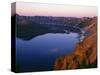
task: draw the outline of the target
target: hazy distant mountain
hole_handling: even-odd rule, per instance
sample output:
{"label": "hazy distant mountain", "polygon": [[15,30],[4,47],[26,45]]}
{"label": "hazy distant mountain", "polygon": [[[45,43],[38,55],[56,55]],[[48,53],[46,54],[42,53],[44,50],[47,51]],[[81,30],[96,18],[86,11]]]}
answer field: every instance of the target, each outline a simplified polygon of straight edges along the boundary
{"label": "hazy distant mountain", "polygon": [[16,28],[17,32],[15,33],[17,33],[17,37],[21,38],[26,39],[26,40],[31,39],[36,36],[39,35],[52,32],[56,33],[58,32],[62,32],[60,33],[64,32],[64,30],[65,28],[69,30],[68,31],[76,32],[80,32],[79,26],[81,28],[85,26],[84,23],[84,22],[89,21],[90,18],[85,17],[85,18],[68,17],[60,17],[46,16],[23,16],[16,14],[11,17],[13,26],[15,24],[16,24]]}

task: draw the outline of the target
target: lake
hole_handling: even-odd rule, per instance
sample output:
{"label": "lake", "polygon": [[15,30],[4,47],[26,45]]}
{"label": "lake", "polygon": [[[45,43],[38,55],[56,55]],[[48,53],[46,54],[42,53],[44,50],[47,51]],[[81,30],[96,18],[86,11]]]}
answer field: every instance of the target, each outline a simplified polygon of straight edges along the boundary
{"label": "lake", "polygon": [[30,40],[24,40],[20,38],[16,37],[16,66],[18,71],[38,71],[47,70],[45,71],[49,70],[53,70],[55,60],[59,57],[70,54],[71,53],[72,53],[75,48],[77,42],[78,44],[79,40],[79,34],[75,33],[68,33],[70,34],[64,33],[46,33],[42,35],[39,35],[35,37]]}

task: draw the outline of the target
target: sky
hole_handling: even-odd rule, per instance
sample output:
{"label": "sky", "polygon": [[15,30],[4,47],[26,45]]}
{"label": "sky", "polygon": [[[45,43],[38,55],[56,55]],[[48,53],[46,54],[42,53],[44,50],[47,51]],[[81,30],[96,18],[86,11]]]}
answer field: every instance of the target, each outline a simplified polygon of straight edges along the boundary
{"label": "sky", "polygon": [[17,2],[16,5],[16,13],[20,15],[29,16],[55,16],[70,17],[92,17],[97,16],[97,7],[93,6],[82,6],[68,5],[54,4],[48,4],[34,3],[21,2]]}

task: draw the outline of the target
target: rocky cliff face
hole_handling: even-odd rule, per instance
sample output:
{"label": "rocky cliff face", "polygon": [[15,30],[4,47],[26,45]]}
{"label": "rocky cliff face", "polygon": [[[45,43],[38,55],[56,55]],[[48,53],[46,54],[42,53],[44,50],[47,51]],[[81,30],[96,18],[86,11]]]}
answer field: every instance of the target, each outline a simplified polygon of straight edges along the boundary
{"label": "rocky cliff face", "polygon": [[96,33],[97,27],[97,20],[98,19],[94,18],[87,23],[88,24],[90,24],[86,26],[85,29],[86,31],[90,33],[89,35],[85,37],[85,39],[81,42],[77,43],[76,47],[73,53],[72,54],[61,57],[60,57],[57,59],[56,60],[54,64],[54,69],[57,70],[72,69],[77,69],[86,68],[90,68],[91,67],[92,68],[97,67],[97,31]]}

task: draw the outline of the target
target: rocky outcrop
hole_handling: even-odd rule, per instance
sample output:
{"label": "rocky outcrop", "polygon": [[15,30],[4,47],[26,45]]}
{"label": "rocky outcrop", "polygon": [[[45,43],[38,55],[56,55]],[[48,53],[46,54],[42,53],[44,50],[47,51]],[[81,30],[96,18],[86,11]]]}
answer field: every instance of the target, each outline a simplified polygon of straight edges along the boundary
{"label": "rocky outcrop", "polygon": [[96,33],[97,25],[97,20],[98,19],[94,18],[89,22],[91,23],[88,22],[89,25],[88,25],[85,27],[86,31],[90,33],[89,35],[85,37],[85,39],[81,42],[80,42],[77,44],[75,49],[73,53],[62,57],[57,58],[54,64],[54,69],[57,70],[72,69],[78,69],[79,67],[79,69],[83,68],[96,67],[97,65],[97,31]]}

